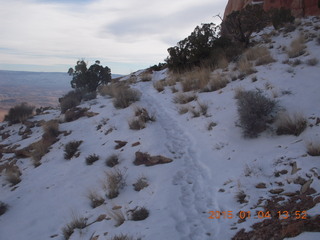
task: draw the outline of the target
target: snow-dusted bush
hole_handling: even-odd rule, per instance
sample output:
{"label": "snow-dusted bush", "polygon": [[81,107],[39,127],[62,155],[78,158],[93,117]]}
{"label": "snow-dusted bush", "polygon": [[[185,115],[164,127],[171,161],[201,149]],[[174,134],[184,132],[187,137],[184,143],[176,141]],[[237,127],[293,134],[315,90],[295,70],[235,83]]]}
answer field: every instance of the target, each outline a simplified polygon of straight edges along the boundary
{"label": "snow-dusted bush", "polygon": [[27,103],[22,103],[18,105],[17,105],[10,109],[7,115],[6,114],[4,120],[9,122],[13,124],[18,123],[22,123],[26,120],[31,116],[32,116],[34,108],[33,106],[29,106]]}
{"label": "snow-dusted bush", "polygon": [[93,155],[88,155],[90,156],[86,157],[86,164],[88,165],[92,165],[94,162],[99,160],[99,156],[95,155],[97,154],[91,154]]}
{"label": "snow-dusted bush", "polygon": [[310,58],[312,59],[308,59],[306,63],[308,64],[306,65],[312,66],[316,66],[318,63],[319,62],[317,58]]}
{"label": "snow-dusted bush", "polygon": [[69,109],[73,108],[77,106],[81,103],[82,97],[82,95],[80,91],[69,91],[68,93],[59,99],[61,111],[61,113],[64,113]]}
{"label": "snow-dusted bush", "polygon": [[146,219],[149,215],[149,211],[144,207],[139,207],[141,208],[137,208],[132,211],[131,220],[136,221],[140,221]]}
{"label": "snow-dusted bush", "polygon": [[140,130],[145,128],[146,126],[144,121],[143,121],[139,118],[134,118],[132,119],[128,122],[129,126],[130,129],[135,130]]}
{"label": "snow-dusted bush", "polygon": [[117,165],[118,163],[119,165],[119,160],[117,155],[116,154],[112,154],[114,155],[109,156],[106,161],[106,165],[109,167],[113,167]]}
{"label": "snow-dusted bush", "polygon": [[1,201],[0,202],[0,216],[4,214],[8,209],[8,205],[5,203]]}
{"label": "snow-dusted bush", "polygon": [[320,156],[320,142],[311,142],[307,144],[307,153],[311,156]]}
{"label": "snow-dusted bush", "polygon": [[92,208],[95,208],[103,204],[105,200],[104,200],[102,196],[100,196],[97,192],[93,190],[89,190],[89,192],[87,196],[90,201],[90,204]]}
{"label": "snow-dusted bush", "polygon": [[305,44],[305,37],[302,35],[300,35],[300,36],[292,41],[290,45],[290,48],[287,53],[289,58],[294,58],[304,54],[305,52],[306,45]]}
{"label": "snow-dusted bush", "polygon": [[273,113],[276,105],[276,102],[264,96],[261,91],[243,91],[237,95],[237,99],[238,111],[240,121],[240,125],[243,129],[244,136],[249,137],[257,137],[260,132],[264,131],[267,127],[267,123],[273,120],[274,117],[272,113]]}
{"label": "snow-dusted bush", "polygon": [[87,222],[86,218],[80,217],[74,215],[72,221],[64,227],[62,228],[62,232],[65,240],[68,240],[70,238],[74,231],[74,229],[85,229],[83,228],[87,227]]}
{"label": "snow-dusted bush", "polygon": [[64,158],[67,160],[71,159],[76,153],[78,150],[78,148],[82,142],[83,141],[72,141],[68,143],[65,145],[64,152],[65,150]]}
{"label": "snow-dusted bush", "polygon": [[16,166],[10,166],[6,168],[5,177],[6,175],[6,179],[9,183],[13,184],[11,185],[13,186],[21,182],[21,173],[18,167]]}
{"label": "snow-dusted bush", "polygon": [[279,135],[293,135],[298,136],[304,131],[307,126],[307,121],[305,117],[301,114],[300,113],[290,114],[286,112],[282,112],[284,113],[279,114],[276,124],[277,128],[276,133]]}
{"label": "snow-dusted bush", "polygon": [[149,186],[148,182],[147,181],[146,177],[142,176],[143,177],[138,178],[134,184],[133,184],[135,192],[136,191],[140,191],[145,188]]}
{"label": "snow-dusted bush", "polygon": [[197,96],[194,94],[187,94],[180,93],[176,94],[173,98],[173,102],[179,104],[185,104],[194,100],[197,100]]}

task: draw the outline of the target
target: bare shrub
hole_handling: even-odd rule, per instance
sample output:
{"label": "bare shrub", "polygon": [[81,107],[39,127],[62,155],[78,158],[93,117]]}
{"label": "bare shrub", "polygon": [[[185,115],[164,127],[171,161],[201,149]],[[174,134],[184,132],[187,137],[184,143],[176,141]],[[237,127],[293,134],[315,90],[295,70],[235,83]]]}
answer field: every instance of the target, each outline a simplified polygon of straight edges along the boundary
{"label": "bare shrub", "polygon": [[31,116],[32,116],[34,108],[33,106],[29,106],[27,103],[22,103],[19,105],[17,105],[10,109],[7,115],[6,114],[4,120],[9,122],[12,124],[18,123],[22,123],[26,120]]}
{"label": "bare shrub", "polygon": [[309,142],[307,145],[307,153],[311,156],[320,156],[320,142]]}
{"label": "bare shrub", "polygon": [[18,167],[16,166],[10,166],[6,168],[5,177],[6,175],[6,179],[9,183],[13,184],[11,185],[13,186],[21,182],[21,177],[20,179],[21,173]]}
{"label": "bare shrub", "polygon": [[32,160],[33,160],[33,164],[36,168],[37,167],[41,165],[40,159],[41,160],[43,156],[49,152],[49,148],[51,144],[49,141],[44,141],[43,139],[33,144],[33,150],[31,154]]}
{"label": "bare shrub", "polygon": [[113,154],[114,155],[109,156],[106,161],[106,165],[109,167],[113,167],[119,164],[119,160],[117,155]]}
{"label": "bare shrub", "polygon": [[5,203],[1,201],[0,202],[0,216],[4,214],[8,209],[8,205]]}
{"label": "bare shrub", "polygon": [[68,109],[71,109],[77,106],[81,103],[82,98],[82,94],[78,91],[69,91],[68,93],[61,98],[59,99],[61,111],[61,113],[65,113]]}
{"label": "bare shrub", "polygon": [[152,122],[156,121],[156,117],[154,115],[150,115],[148,112],[145,108],[137,107],[135,110],[135,116],[140,118],[142,121],[146,123],[147,122]]}
{"label": "bare shrub", "polygon": [[106,173],[106,178],[107,176],[106,182],[104,186],[108,191],[107,197],[110,199],[116,198],[119,195],[119,191],[126,185],[125,181],[125,177],[124,173],[120,170],[119,169],[115,169],[115,170],[107,172]]}
{"label": "bare shrub", "polygon": [[62,228],[62,232],[65,240],[68,240],[70,238],[74,231],[74,229],[84,229],[87,225],[87,220],[85,218],[81,217],[79,217],[73,214],[73,218],[71,222],[64,227]]}
{"label": "bare shrub", "polygon": [[122,209],[115,209],[109,212],[109,214],[114,221],[116,222],[115,227],[119,227],[121,225],[125,222],[126,218],[124,214],[121,210]]}
{"label": "bare shrub", "polygon": [[194,94],[179,93],[175,95],[173,99],[173,102],[179,104],[185,104],[192,101],[197,99],[197,96]]}
{"label": "bare shrub", "polygon": [[71,159],[77,152],[78,151],[78,147],[81,145],[82,141],[72,141],[68,143],[65,145],[64,152],[65,150],[64,158],[67,160]]}
{"label": "bare shrub", "polygon": [[86,157],[86,164],[88,165],[92,165],[94,162],[99,160],[99,156],[95,155],[97,154],[91,154],[93,155],[88,155],[90,156]]}
{"label": "bare shrub", "polygon": [[305,44],[305,37],[302,35],[300,35],[300,36],[292,41],[290,45],[290,48],[287,53],[289,58],[294,58],[303,55],[305,52],[306,45]]}
{"label": "bare shrub", "polygon": [[129,106],[133,103],[140,100],[141,94],[138,90],[133,89],[129,88],[118,88],[118,89],[113,102],[115,108],[125,108]]}
{"label": "bare shrub", "polygon": [[102,196],[100,196],[97,192],[93,190],[89,190],[88,194],[87,196],[90,201],[90,204],[92,208],[95,208],[103,204],[105,200],[104,200]]}
{"label": "bare shrub", "polygon": [[140,221],[146,219],[149,215],[149,211],[144,207],[140,207],[138,208],[137,208],[133,210],[132,211],[131,220],[136,221]]}
{"label": "bare shrub", "polygon": [[282,112],[278,117],[276,124],[277,129],[276,132],[279,135],[293,135],[298,136],[304,131],[307,126],[307,121],[305,117],[302,114],[298,113],[290,114],[287,112]]}
{"label": "bare shrub", "polygon": [[148,182],[146,177],[142,176],[140,177],[139,177],[133,185],[134,186],[134,190],[136,191],[140,191],[145,188],[149,186]]}
{"label": "bare shrub", "polygon": [[308,64],[306,65],[312,66],[316,66],[318,63],[319,62],[317,58],[310,58],[312,59],[308,59],[306,63]]}
{"label": "bare shrub", "polygon": [[272,121],[274,117],[272,114],[276,105],[276,102],[262,95],[261,91],[243,91],[238,96],[237,102],[238,108],[238,112],[240,120],[240,125],[243,129],[245,137],[257,137],[259,133],[265,130],[267,126],[267,123]]}

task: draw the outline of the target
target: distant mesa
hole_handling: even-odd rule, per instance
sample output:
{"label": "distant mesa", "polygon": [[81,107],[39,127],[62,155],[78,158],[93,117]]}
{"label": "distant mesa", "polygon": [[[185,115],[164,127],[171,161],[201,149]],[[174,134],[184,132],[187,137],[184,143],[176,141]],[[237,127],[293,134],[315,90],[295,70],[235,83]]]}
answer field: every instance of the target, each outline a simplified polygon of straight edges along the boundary
{"label": "distant mesa", "polygon": [[262,4],[265,11],[269,11],[270,9],[274,8],[278,9],[282,7],[284,8],[291,9],[292,15],[296,17],[313,16],[319,16],[320,14],[320,0],[229,0],[226,7],[224,15],[224,18],[230,14],[234,11],[238,11],[244,8],[249,4]]}

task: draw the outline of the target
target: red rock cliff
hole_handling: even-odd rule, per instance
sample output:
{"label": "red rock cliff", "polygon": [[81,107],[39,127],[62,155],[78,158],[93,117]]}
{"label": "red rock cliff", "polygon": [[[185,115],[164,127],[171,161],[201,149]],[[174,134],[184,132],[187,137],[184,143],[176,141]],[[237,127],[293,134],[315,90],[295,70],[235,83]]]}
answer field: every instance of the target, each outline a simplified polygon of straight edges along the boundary
{"label": "red rock cliff", "polygon": [[240,10],[246,6],[248,4],[263,4],[264,9],[267,11],[273,8],[280,8],[282,7],[291,9],[293,15],[297,17],[307,16],[311,16],[320,15],[320,0],[263,0],[229,0],[226,7],[224,15],[224,18],[228,15],[234,11],[236,11]]}

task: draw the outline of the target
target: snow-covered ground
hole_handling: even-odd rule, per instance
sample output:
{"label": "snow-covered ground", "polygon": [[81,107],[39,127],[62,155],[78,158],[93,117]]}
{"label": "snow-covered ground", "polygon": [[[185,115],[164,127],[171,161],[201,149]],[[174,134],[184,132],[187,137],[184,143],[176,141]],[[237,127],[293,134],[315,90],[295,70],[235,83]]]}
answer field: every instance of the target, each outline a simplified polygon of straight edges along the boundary
{"label": "snow-covered ground", "polygon": [[[99,115],[88,118],[84,117],[72,122],[59,124],[60,131],[72,132],[68,135],[60,134],[57,142],[52,145],[50,151],[41,160],[41,165],[35,169],[30,158],[18,159],[16,163],[22,173],[21,182],[13,187],[6,181],[4,169],[1,173],[0,179],[1,189],[0,201],[9,204],[8,211],[0,217],[0,239],[20,240],[47,239],[63,239],[62,228],[72,221],[74,215],[86,218],[88,226],[83,229],[76,229],[69,239],[112,239],[114,235],[127,234],[135,239],[156,240],[170,239],[193,240],[219,239],[224,240],[231,239],[241,229],[252,231],[252,225],[265,220],[258,218],[267,211],[262,207],[267,199],[277,195],[289,199],[284,193],[301,192],[302,185],[294,183],[299,177],[311,181],[310,187],[316,192],[308,194],[315,198],[319,196],[320,157],[311,156],[307,154],[306,146],[309,141],[320,141],[320,127],[316,120],[320,117],[320,78],[320,64],[313,66],[307,64],[307,59],[320,58],[320,47],[316,37],[309,36],[320,23],[309,19],[309,25],[301,25],[293,33],[274,35],[271,42],[266,44],[276,62],[256,67],[257,72],[246,77],[242,80],[231,81],[225,88],[214,92],[196,93],[198,100],[188,104],[197,108],[199,102],[207,104],[209,108],[206,116],[195,117],[189,112],[185,114],[178,114],[179,104],[172,103],[176,93],[172,93],[171,87],[165,87],[164,91],[158,92],[152,84],[168,77],[167,70],[152,73],[152,81],[147,82],[139,81],[130,86],[142,93],[141,99],[126,109],[115,109],[111,98],[101,96],[80,105]],[[239,126],[235,92],[239,88],[246,90],[261,89],[265,95],[275,99],[279,105],[291,113],[298,112],[304,115],[308,122],[307,129],[298,136],[288,135],[279,136],[271,129],[264,132],[257,138],[244,138]],[[106,166],[105,160],[113,154],[118,154],[120,162],[117,168],[126,176],[126,185],[115,199],[108,199],[103,185],[107,173],[113,169]],[[2,149],[7,149],[18,143],[21,149],[41,139],[43,131],[40,126],[31,128],[32,132],[29,138],[24,139],[17,133],[26,127],[19,124],[10,126],[6,123],[2,123],[3,128],[0,133],[7,133],[11,136],[0,141]],[[282,62],[288,58],[284,46],[290,48],[290,42],[298,36],[301,31],[306,35],[306,54],[298,57],[302,63],[294,67]],[[156,122],[148,122],[146,128],[139,130],[129,130],[128,121],[133,118],[136,107],[142,107],[155,116]],[[160,155],[173,159],[171,163],[152,166],[134,166],[136,151],[147,152],[151,155]],[[69,160],[64,160],[64,145],[73,140],[82,140],[80,147],[80,155]],[[149,217],[142,221],[132,221],[127,212],[137,207],[146,207],[149,211]],[[106,199],[103,205],[93,209],[87,196],[90,190],[94,190]],[[47,114],[35,116],[30,121],[61,119],[59,110],[48,110]],[[149,186],[138,192],[134,190],[132,185],[141,176],[146,176]],[[116,207],[125,215],[125,222],[117,227],[112,213]],[[225,70],[217,70],[230,78],[238,74],[233,62]],[[306,232],[293,239],[320,239],[320,232],[310,233]],[[307,212],[307,218],[319,215],[319,204],[310,209],[299,209]],[[0,166],[16,159],[13,153],[3,153]],[[97,154],[101,158],[92,165],[86,165],[85,158],[92,154]],[[241,211],[251,212],[251,217],[242,222],[237,214]],[[268,28],[254,37],[258,42],[264,33],[272,32],[272,28]],[[115,149],[117,140],[126,141],[126,145],[119,149]],[[223,213],[221,217],[212,219],[211,211]],[[245,194],[242,203],[238,202],[241,191]],[[273,195],[270,190],[280,189],[284,191]],[[264,183],[266,188],[256,188],[258,183]],[[94,222],[103,214],[107,216],[101,221]],[[217,124],[209,131],[208,125],[212,122]],[[298,169],[297,173],[291,173],[295,163]],[[176,88],[180,89],[180,83],[176,83]],[[282,210],[290,212],[290,208]],[[257,81],[251,81],[255,76]],[[255,211],[261,211],[259,216]]]}

